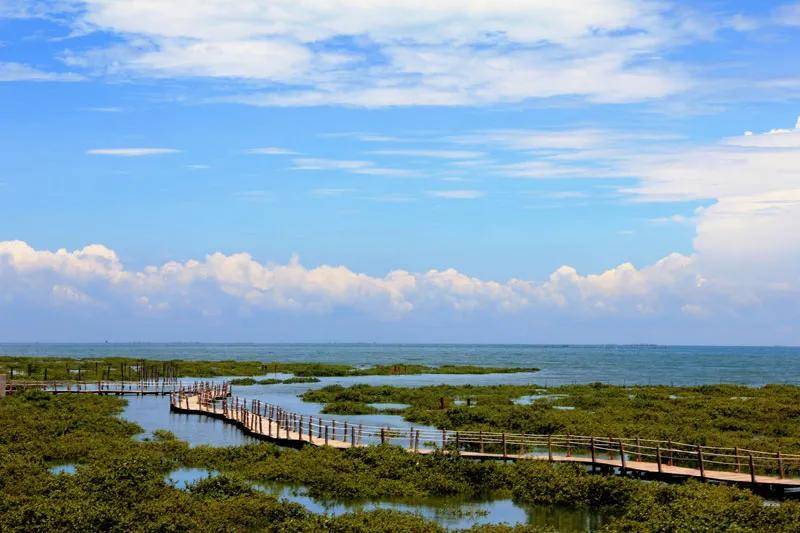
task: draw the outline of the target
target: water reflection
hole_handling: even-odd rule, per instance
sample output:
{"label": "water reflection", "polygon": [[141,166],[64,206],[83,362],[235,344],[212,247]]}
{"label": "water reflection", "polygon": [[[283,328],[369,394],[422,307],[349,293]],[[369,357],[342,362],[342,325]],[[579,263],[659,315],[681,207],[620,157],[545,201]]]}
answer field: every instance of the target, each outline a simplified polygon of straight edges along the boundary
{"label": "water reflection", "polygon": [[49,472],[55,475],[64,474],[71,475],[75,473],[77,469],[76,465],[71,463],[66,463],[68,464],[63,464],[55,465],[49,468]]}
{"label": "water reflection", "polygon": [[139,440],[150,438],[154,430],[162,429],[174,433],[178,439],[186,441],[192,446],[200,445],[223,446],[240,445],[257,442],[257,440],[247,435],[232,425],[211,417],[189,414],[181,414],[170,411],[168,396],[130,396],[125,398],[128,403],[122,413],[122,417],[141,426],[145,432],[137,436]]}
{"label": "water reflection", "polygon": [[[300,504],[312,513],[338,516],[346,513],[379,509],[388,509],[416,514],[447,528],[464,529],[477,525],[506,523],[510,525],[527,524],[555,528],[560,532],[594,531],[602,524],[602,516],[587,509],[569,508],[554,506],[521,506],[506,498],[477,500],[454,497],[427,498],[413,503],[395,500],[351,501],[339,501],[319,499],[309,496],[305,487],[276,482],[267,484],[253,484],[253,488],[284,500]],[[219,475],[217,471],[199,468],[178,468],[165,476],[165,482],[181,490],[198,481]]]}
{"label": "water reflection", "polygon": [[477,500],[471,500],[453,496],[449,497],[427,498],[412,503],[396,500],[356,501],[341,501],[317,499],[309,496],[304,488],[277,483],[265,485],[254,485],[257,489],[302,505],[311,512],[336,516],[350,512],[380,509],[388,509],[416,514],[433,521],[446,528],[465,529],[476,525],[505,523],[510,525],[527,524],[556,528],[560,531],[591,531],[597,529],[601,522],[601,517],[596,513],[587,509],[569,508],[553,506],[521,506],[506,498]]}
{"label": "water reflection", "polygon": [[180,468],[172,471],[164,478],[164,482],[179,489],[184,490],[190,485],[198,481],[218,475],[217,471],[198,468]]}

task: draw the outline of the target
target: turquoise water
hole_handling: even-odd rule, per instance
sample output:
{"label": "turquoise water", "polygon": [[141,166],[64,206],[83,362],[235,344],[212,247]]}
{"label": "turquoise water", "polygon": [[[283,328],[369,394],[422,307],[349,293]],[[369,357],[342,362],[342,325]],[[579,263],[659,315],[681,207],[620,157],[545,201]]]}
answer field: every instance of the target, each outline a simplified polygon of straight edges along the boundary
{"label": "turquoise water", "polygon": [[[531,366],[541,368],[537,381],[544,385],[599,381],[624,384],[642,384],[655,383],[679,385],[728,382],[756,385],[767,383],[800,383],[800,347],[744,347],[617,345],[473,345],[435,344],[203,344],[199,343],[65,344],[32,343],[28,344],[0,344],[0,355],[42,355],[84,357],[115,355],[159,359],[180,358],[206,360],[216,359],[302,361],[312,361],[368,365],[402,362],[432,365],[465,364],[500,366]],[[474,377],[477,384],[481,377]]]}

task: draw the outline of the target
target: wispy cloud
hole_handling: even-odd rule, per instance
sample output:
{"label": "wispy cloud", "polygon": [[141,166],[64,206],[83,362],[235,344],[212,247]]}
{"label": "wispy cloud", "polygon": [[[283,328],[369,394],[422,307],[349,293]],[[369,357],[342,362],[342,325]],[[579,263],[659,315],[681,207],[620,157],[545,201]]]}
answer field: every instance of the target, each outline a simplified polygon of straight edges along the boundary
{"label": "wispy cloud", "polygon": [[477,199],[485,196],[485,191],[471,190],[461,189],[463,190],[443,190],[427,191],[427,194],[433,197],[445,199],[462,200],[466,200]]}
{"label": "wispy cloud", "polygon": [[260,202],[268,200],[272,198],[272,194],[268,191],[262,190],[249,190],[245,191],[240,191],[233,193],[233,196],[238,199],[255,202]]}
{"label": "wispy cloud", "polygon": [[285,148],[277,147],[263,147],[259,148],[254,148],[244,151],[249,154],[260,155],[298,155],[298,152],[293,151]]}
{"label": "wispy cloud", "polygon": [[588,9],[578,0],[554,3],[513,2],[500,4],[474,2],[465,10],[462,1],[415,6],[413,19],[391,2],[343,2],[335,10],[321,0],[299,3],[293,0],[273,0],[267,10],[254,10],[242,3],[211,0],[207,9],[192,9],[192,2],[132,2],[125,0],[89,2],[77,14],[70,11],[67,17],[75,31],[98,29],[114,37],[112,47],[68,53],[66,60],[87,70],[163,78],[202,78],[235,81],[258,81],[262,90],[245,83],[221,99],[262,106],[340,105],[366,107],[425,105],[448,106],[498,104],[564,96],[594,102],[638,102],[674,95],[691,87],[691,70],[664,59],[674,47],[712,36],[715,26],[685,23],[689,15],[652,2],[604,2],[602,8]]}
{"label": "wispy cloud", "polygon": [[380,134],[361,132],[332,132],[330,133],[324,133],[317,135],[321,138],[353,138],[363,142],[378,143],[395,143],[408,141],[406,139],[399,137]]}
{"label": "wispy cloud", "polygon": [[310,190],[310,195],[321,197],[332,197],[341,196],[350,193],[355,192],[355,189],[349,188],[318,188]]}
{"label": "wispy cloud", "polygon": [[671,224],[687,225],[695,223],[696,219],[693,217],[688,217],[684,215],[679,214],[675,214],[669,216],[657,217],[649,219],[650,223],[662,225]]}
{"label": "wispy cloud", "polygon": [[13,62],[0,62],[0,82],[34,81],[49,82],[76,82],[85,79],[82,75],[70,72],[50,72],[41,70],[25,64]]}
{"label": "wispy cloud", "polygon": [[297,158],[293,160],[293,169],[298,170],[342,171],[356,174],[371,175],[396,176],[408,176],[412,174],[409,170],[396,168],[389,168],[377,166],[372,161],[356,160],[344,160],[321,158]]}
{"label": "wispy cloud", "polygon": [[433,149],[393,149],[391,150],[375,150],[370,152],[371,154],[410,157],[430,158],[439,159],[452,159],[456,160],[482,157],[485,153],[476,151]]}
{"label": "wispy cloud", "polygon": [[85,153],[92,155],[100,155],[124,157],[138,157],[156,155],[179,153],[180,150],[169,148],[138,147],[136,148],[102,148],[90,149]]}

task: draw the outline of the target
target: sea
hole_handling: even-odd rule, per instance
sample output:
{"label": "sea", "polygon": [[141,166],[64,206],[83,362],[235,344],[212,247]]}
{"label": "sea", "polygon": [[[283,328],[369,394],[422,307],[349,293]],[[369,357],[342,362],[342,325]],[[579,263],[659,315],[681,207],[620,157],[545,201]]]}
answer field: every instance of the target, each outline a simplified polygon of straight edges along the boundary
{"label": "sea", "polygon": [[[242,360],[339,363],[360,366],[400,363],[436,366],[448,364],[505,367],[536,367],[535,381],[543,386],[564,384],[600,382],[626,385],[643,384],[692,385],[716,383],[733,383],[757,386],[772,383],[800,384],[800,347],[764,346],[686,346],[638,345],[411,344],[332,343],[327,344],[212,343],[0,343],[0,355],[90,357],[117,356],[153,359]],[[472,375],[471,382],[478,384],[491,378]]]}

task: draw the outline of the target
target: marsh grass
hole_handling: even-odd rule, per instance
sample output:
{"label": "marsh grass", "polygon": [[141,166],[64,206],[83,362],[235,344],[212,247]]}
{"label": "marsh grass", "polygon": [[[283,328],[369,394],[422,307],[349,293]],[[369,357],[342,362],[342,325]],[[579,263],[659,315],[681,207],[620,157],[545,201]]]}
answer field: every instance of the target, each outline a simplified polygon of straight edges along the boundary
{"label": "marsh grass", "polygon": [[[365,404],[380,402],[399,402],[411,405],[401,412],[407,421],[453,430],[484,430],[542,434],[562,434],[652,438],[712,446],[729,446],[800,454],[800,387],[788,385],[769,385],[758,388],[733,385],[710,385],[691,387],[644,386],[627,387],[597,384],[551,387],[543,394],[540,385],[454,386],[445,385],[414,388],[361,385],[346,387],[334,385],[308,391],[302,396],[305,401],[325,404],[324,412],[337,413],[340,406],[356,412]],[[517,405],[513,400],[526,395],[545,396],[526,405]],[[466,397],[474,401],[470,407],[463,404]]]}
{"label": "marsh grass", "polygon": [[473,374],[535,372],[536,368],[515,368],[485,367],[470,365],[446,365],[438,367],[400,364],[375,366],[364,368],[338,364],[310,363],[292,363],[226,360],[212,361],[182,360],[178,359],[166,361],[116,357],[87,358],[0,356],[0,373],[9,374],[16,379],[31,380],[58,380],[62,381],[81,380],[89,381],[108,380],[137,380],[145,378],[171,377],[175,378],[186,377],[255,376],[271,373],[284,373],[293,374],[294,383],[305,383],[299,379],[321,377],[420,374]]}
{"label": "marsh grass", "polygon": [[[602,531],[800,531],[800,505],[793,501],[765,507],[762,499],[743,489],[691,483],[671,485],[659,482],[646,483],[630,478],[592,475],[577,466],[528,461],[516,463],[470,461],[453,455],[416,456],[389,445],[343,450],[321,448],[285,449],[266,443],[224,448],[201,446],[192,448],[166,431],[155,432],[151,441],[139,442],[131,439],[141,428],[118,417],[125,400],[111,397],[56,395],[32,391],[0,399],[0,531],[241,531],[442,532],[437,524],[411,514],[384,510],[350,513],[336,517],[314,515],[300,506],[251,489],[253,483],[281,482],[305,486],[311,496],[340,500],[394,498],[411,499],[450,495],[465,499],[508,494],[519,504],[552,504],[600,509],[607,518]],[[179,490],[163,481],[168,473],[183,466],[219,471],[220,475]],[[543,531],[536,526],[480,526],[475,532]],[[48,469],[53,463],[74,463],[80,465],[74,475],[52,475]]]}

